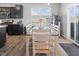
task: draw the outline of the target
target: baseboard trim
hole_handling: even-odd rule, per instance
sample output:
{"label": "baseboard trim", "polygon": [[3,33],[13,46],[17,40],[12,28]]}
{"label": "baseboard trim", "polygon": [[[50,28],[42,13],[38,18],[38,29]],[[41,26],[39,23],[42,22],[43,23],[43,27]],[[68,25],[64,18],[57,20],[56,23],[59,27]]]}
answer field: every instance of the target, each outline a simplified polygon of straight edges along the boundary
{"label": "baseboard trim", "polygon": [[70,38],[66,37],[67,36],[62,35],[64,38],[70,40],[70,41],[78,46],[79,46],[79,43],[76,42]]}

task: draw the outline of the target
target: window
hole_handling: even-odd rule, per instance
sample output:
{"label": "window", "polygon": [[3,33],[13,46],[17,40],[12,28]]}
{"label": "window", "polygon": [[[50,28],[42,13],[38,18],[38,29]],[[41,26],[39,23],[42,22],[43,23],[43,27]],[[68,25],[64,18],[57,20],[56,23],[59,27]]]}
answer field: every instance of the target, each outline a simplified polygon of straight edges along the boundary
{"label": "window", "polygon": [[46,25],[47,27],[50,22],[51,10],[51,8],[49,7],[35,7],[31,8],[32,23],[33,25],[39,28],[44,28]]}

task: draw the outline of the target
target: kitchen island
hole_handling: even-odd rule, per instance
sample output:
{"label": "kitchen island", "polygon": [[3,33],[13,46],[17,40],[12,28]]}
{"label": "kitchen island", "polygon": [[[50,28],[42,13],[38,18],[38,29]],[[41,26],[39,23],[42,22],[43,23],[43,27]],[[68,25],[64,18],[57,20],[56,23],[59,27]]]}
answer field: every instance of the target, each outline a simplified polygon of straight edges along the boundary
{"label": "kitchen island", "polygon": [[1,48],[5,45],[6,41],[6,27],[8,26],[4,25],[0,25],[0,48]]}

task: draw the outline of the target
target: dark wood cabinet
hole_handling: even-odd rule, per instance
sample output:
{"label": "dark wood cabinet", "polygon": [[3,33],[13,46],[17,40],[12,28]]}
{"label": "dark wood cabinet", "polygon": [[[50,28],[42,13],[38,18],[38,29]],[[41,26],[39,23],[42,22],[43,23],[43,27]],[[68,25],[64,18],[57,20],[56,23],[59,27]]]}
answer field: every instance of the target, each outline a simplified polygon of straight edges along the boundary
{"label": "dark wood cabinet", "polygon": [[[10,18],[23,18],[23,6],[22,5],[18,5],[20,6],[13,7],[10,8]],[[18,7],[18,9],[16,8]]]}
{"label": "dark wood cabinet", "polygon": [[0,7],[0,19],[9,19],[10,17],[10,8],[8,7]]}
{"label": "dark wood cabinet", "polygon": [[21,5],[15,5],[15,7],[0,7],[0,19],[14,19],[23,18],[23,6]]}

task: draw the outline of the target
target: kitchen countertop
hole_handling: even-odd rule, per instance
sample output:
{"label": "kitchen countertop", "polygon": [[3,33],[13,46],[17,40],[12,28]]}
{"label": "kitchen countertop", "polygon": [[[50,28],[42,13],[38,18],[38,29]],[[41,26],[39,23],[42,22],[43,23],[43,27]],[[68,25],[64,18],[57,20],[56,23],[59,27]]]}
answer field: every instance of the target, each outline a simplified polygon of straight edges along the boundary
{"label": "kitchen countertop", "polygon": [[0,29],[2,27],[7,27],[7,25],[0,25]]}

